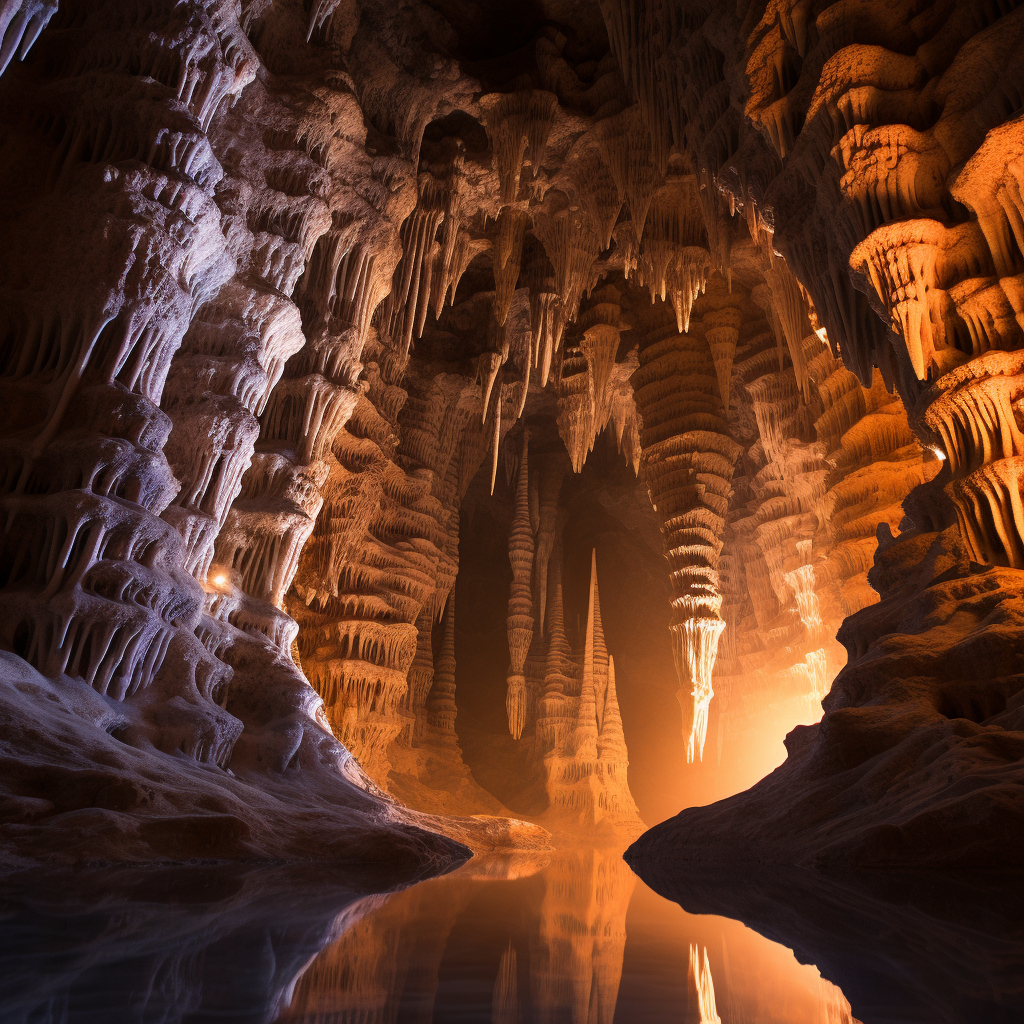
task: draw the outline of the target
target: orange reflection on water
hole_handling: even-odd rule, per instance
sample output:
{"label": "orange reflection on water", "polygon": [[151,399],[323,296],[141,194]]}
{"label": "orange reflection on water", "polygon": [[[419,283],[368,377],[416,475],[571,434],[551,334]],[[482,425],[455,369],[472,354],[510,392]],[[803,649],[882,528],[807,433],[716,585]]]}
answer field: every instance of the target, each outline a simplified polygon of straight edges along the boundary
{"label": "orange reflection on water", "polygon": [[442,1024],[473,1021],[501,1024],[656,1024],[854,1024],[846,999],[812,967],[798,964],[792,952],[728,918],[689,915],[639,882],[615,850],[560,851],[538,861],[475,859],[451,875],[426,881],[396,894],[364,900],[339,926],[345,931],[313,961],[296,985],[290,1006],[279,1020],[288,1024]]}

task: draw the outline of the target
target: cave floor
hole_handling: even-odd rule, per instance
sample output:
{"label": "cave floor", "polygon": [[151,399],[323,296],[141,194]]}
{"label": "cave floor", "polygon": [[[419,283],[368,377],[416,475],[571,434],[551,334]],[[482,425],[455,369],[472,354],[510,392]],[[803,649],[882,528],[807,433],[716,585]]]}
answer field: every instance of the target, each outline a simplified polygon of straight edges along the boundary
{"label": "cave floor", "polygon": [[587,848],[477,857],[450,873],[419,881],[305,868],[190,868],[101,871],[6,880],[0,906],[0,1023],[58,1021],[67,1024],[222,1021],[339,1024],[343,1022],[537,1022],[733,1024],[961,1024],[1020,1021],[1024,1000],[1024,947],[1016,898],[1000,900],[999,893],[1022,889],[1013,878],[974,879],[968,892],[954,880],[937,878],[862,887],[809,876],[687,878],[663,898],[631,872],[618,849]]}

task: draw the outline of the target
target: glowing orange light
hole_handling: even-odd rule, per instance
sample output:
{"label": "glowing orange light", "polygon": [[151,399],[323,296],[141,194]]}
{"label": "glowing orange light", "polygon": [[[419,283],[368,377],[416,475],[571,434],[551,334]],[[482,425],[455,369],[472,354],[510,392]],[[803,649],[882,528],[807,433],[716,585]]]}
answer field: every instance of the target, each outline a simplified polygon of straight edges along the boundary
{"label": "glowing orange light", "polygon": [[219,573],[214,577],[213,581],[215,585],[223,587],[228,584],[228,580],[225,574]]}

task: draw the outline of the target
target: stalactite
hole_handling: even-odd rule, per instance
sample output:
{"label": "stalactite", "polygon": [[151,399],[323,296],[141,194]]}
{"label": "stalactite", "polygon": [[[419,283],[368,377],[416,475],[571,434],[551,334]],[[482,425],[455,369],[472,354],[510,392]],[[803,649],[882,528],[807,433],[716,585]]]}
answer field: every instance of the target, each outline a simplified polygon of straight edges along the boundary
{"label": "stalactite", "polygon": [[729,436],[718,391],[717,376],[706,339],[677,334],[673,326],[650,334],[640,353],[640,366],[631,379],[643,425],[640,472],[661,520],[673,591],[673,650],[680,683],[679,700],[689,724],[688,759],[703,755],[709,707],[713,694],[711,676],[722,628],[718,565],[723,524],[731,492],[730,481],[740,448]]}
{"label": "stalactite", "polygon": [[512,206],[504,206],[498,218],[498,232],[494,247],[493,266],[495,289],[494,314],[498,325],[505,325],[519,275],[524,233],[530,221],[529,215],[524,211]]}
{"label": "stalactite", "polygon": [[629,209],[634,231],[638,238],[643,235],[649,207],[657,185],[658,174],[651,157],[651,136],[637,108],[630,108],[601,122],[598,127],[598,138],[605,158],[621,197]]}
{"label": "stalactite", "polygon": [[688,332],[691,309],[695,300],[705,290],[710,264],[710,256],[706,247],[706,234],[700,211],[696,184],[692,176],[665,185],[656,193],[651,203],[637,261],[639,282],[648,288],[653,303],[656,297],[671,299],[679,333]]}
{"label": "stalactite", "polygon": [[491,94],[482,98],[480,102],[485,115],[485,123],[494,153],[500,184],[500,202],[504,205],[515,203],[519,193],[522,168],[528,162],[535,176],[544,159],[548,135],[554,122],[557,100],[554,94],[540,91],[525,91],[505,94]]}
{"label": "stalactite", "polygon": [[540,292],[530,291],[531,311],[533,365],[540,370],[540,387],[545,388],[548,382],[554,356],[560,346],[564,324],[560,309],[561,304],[558,295],[551,292]]}
{"label": "stalactite", "polygon": [[574,350],[563,359],[558,386],[558,411],[557,423],[560,435],[570,456],[574,472],[580,473],[593,444],[595,436],[594,426],[595,414],[591,396],[593,392],[588,361],[579,350]]}
{"label": "stalactite", "polygon": [[576,191],[583,206],[596,228],[601,250],[608,250],[612,243],[613,231],[623,204],[624,195],[610,171],[598,147],[591,145],[573,152],[568,160]]}
{"label": "stalactite", "polygon": [[589,282],[592,265],[599,252],[599,241],[591,221],[582,211],[570,207],[549,215],[538,215],[535,220],[534,231],[540,239],[555,271],[555,290],[559,297],[558,322],[560,330],[576,318],[581,298]]}
{"label": "stalactite", "polygon": [[725,412],[729,412],[732,368],[742,316],[739,310],[734,307],[725,307],[705,314],[703,321],[704,331],[714,363],[718,380],[719,390]]}
{"label": "stalactite", "polygon": [[0,7],[0,74],[2,74],[16,54],[22,61],[58,9],[58,0],[5,0]]}
{"label": "stalactite", "polygon": [[593,426],[595,434],[607,423],[611,410],[612,393],[612,378],[618,352],[620,336],[618,294],[614,289],[608,288],[595,297],[598,301],[580,317],[580,326],[584,328],[580,349],[587,361]]}

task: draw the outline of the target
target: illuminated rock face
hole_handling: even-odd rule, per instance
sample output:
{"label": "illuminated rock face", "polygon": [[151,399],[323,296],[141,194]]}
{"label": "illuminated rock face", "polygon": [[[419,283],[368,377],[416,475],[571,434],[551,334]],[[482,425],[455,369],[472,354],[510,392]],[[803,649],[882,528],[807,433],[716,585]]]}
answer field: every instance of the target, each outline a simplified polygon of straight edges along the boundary
{"label": "illuminated rock face", "polygon": [[[743,211],[750,235],[766,234],[811,303],[812,325],[868,390],[859,389],[786,325],[792,290],[765,272],[774,312],[791,353],[795,382],[810,406],[817,390],[821,414],[810,429],[789,427],[772,441],[758,405],[785,410],[784,380],[746,380],[761,435],[764,468],[748,475],[749,515],[730,524],[748,553],[756,542],[765,554],[749,610],[762,634],[790,591],[806,643],[817,625],[856,612],[839,631],[850,661],[827,696],[822,724],[790,734],[788,762],[749,794],[665,824],[637,849],[637,856],[668,857],[669,844],[688,857],[700,847],[756,856],[878,863],[998,863],[1002,846],[974,835],[965,823],[976,814],[1000,816],[997,785],[945,805],[940,780],[963,779],[994,755],[1013,776],[1013,701],[997,666],[1000,638],[1017,634],[1016,615],[995,596],[1001,625],[967,611],[986,593],[1007,595],[1022,558],[1016,387],[1021,332],[1020,59],[1016,45],[1024,20],[1016,9],[953,4],[945,18],[921,18],[913,5],[782,4],[705,7],[668,20],[668,4],[605,6],[613,48],[628,71],[651,135],[690,153],[722,202]],[[787,435],[818,447],[801,453],[812,480],[817,457],[832,465],[814,496],[783,486],[777,513],[767,507],[771,480],[785,470],[778,445]],[[965,668],[960,652],[977,644],[992,647],[994,662],[982,673]],[[898,390],[917,436],[938,458],[918,454],[903,413],[883,391],[877,377]],[[870,563],[870,522],[881,545],[867,579],[882,598],[873,608],[864,573]],[[816,510],[813,537],[799,520],[808,504]],[[925,838],[943,821],[941,850]],[[729,670],[743,672],[743,653],[736,652]],[[911,485],[922,485],[903,501],[905,520],[896,505]],[[788,645],[796,621],[774,640]]]}
{"label": "illuminated rock face", "polygon": [[[871,611],[879,591],[921,610],[940,548],[969,605],[988,585],[1010,598],[1024,562],[1020,340],[1024,323],[1020,12],[961,3],[927,18],[912,4],[675,4],[654,0],[545,5],[524,14],[515,57],[474,18],[450,20],[433,5],[256,0],[131,8],[106,0],[79,9],[39,0],[0,2],[5,207],[0,358],[3,538],[0,542],[0,646],[33,698],[10,696],[12,722],[41,700],[88,749],[178,762],[205,786],[303,793],[316,806],[342,785],[354,816],[401,815],[365,779],[426,811],[501,812],[463,763],[454,641],[454,596],[464,504],[479,472],[506,543],[511,577],[500,653],[506,685],[493,693],[514,742],[545,780],[551,820],[621,832],[637,828],[611,658],[604,651],[596,579],[576,648],[567,641],[559,590],[562,479],[611,440],[658,510],[673,601],[670,635],[691,762],[765,730],[811,721],[843,660],[839,628],[852,657],[814,742],[834,751],[844,709],[869,707],[874,690],[860,679],[894,610]],[[10,819],[31,822],[110,799],[128,817],[162,813],[136,779],[127,795],[54,802],[64,756],[54,740],[46,781],[10,774]],[[182,814],[199,801],[191,780],[169,804]],[[945,689],[937,708],[975,707]],[[274,847],[261,825],[246,850]],[[989,693],[976,707],[1002,712]]]}

